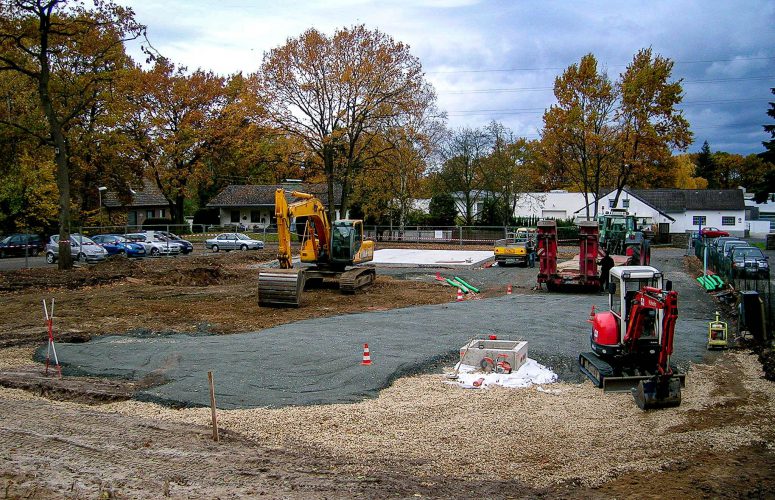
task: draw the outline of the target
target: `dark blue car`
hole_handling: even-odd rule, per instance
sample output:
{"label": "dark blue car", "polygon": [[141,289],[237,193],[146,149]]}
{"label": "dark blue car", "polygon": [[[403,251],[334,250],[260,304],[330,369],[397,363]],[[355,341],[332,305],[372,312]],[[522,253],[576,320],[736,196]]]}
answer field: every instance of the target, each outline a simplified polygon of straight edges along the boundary
{"label": "dark blue car", "polygon": [[110,255],[122,254],[128,257],[146,257],[146,252],[145,248],[142,244],[129,241],[124,236],[112,234],[108,234],[104,235],[98,235],[91,237],[93,241],[103,247],[108,253]]}

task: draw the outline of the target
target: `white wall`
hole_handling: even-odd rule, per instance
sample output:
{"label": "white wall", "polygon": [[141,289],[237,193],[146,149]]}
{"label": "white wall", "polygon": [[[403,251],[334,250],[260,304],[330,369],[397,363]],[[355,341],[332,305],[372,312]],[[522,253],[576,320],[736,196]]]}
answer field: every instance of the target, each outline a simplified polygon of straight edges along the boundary
{"label": "white wall", "polygon": [[766,238],[766,235],[770,233],[770,221],[763,220],[761,221],[748,221],[745,223],[747,228],[749,232],[748,236],[755,238]]}
{"label": "white wall", "polygon": [[515,217],[562,217],[566,218],[578,215],[573,213],[586,205],[583,193],[553,192],[546,193],[524,193],[520,198],[515,208],[514,213]]}
{"label": "white wall", "polygon": [[[220,208],[220,224],[223,226],[234,224],[231,220],[231,214],[232,210],[239,210],[240,214],[240,223],[248,227],[258,225],[263,227],[270,223],[273,212],[268,208],[262,208],[258,209],[252,208]],[[255,222],[251,220],[251,210],[259,210],[260,220],[261,221]]]}
{"label": "white wall", "polygon": [[[737,236],[744,236],[746,227],[745,214],[745,210],[730,210],[726,211],[714,210],[688,210],[682,214],[669,214],[677,220],[671,226],[671,233],[680,233],[692,231],[696,231],[699,227],[692,224],[693,217],[698,216],[706,216],[705,226],[715,227],[728,232],[732,235]],[[731,226],[722,225],[722,217],[734,217],[735,224]]]}

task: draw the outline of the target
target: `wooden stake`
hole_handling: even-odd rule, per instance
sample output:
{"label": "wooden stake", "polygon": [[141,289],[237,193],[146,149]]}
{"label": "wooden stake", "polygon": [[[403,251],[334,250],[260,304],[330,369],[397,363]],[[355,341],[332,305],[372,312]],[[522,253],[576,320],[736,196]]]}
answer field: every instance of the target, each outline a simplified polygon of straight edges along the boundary
{"label": "wooden stake", "polygon": [[213,440],[217,442],[219,441],[217,422],[216,407],[214,385],[213,376],[212,371],[208,371],[208,375],[209,389],[210,393],[211,411],[212,418],[213,436]]}

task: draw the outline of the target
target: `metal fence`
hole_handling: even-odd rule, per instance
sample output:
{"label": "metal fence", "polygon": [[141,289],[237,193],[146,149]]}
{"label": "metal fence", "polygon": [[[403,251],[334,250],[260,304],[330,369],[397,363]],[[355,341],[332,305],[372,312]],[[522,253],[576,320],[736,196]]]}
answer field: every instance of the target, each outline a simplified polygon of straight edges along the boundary
{"label": "metal fence", "polygon": [[[364,226],[364,237],[380,242],[426,244],[480,245],[490,245],[516,231],[517,226],[407,226],[402,229],[395,226]],[[255,225],[248,227],[233,224],[222,226],[218,225],[186,224],[180,225],[170,224],[147,226],[132,225],[79,227],[78,232],[87,236],[99,234],[126,234],[151,230],[164,230],[196,241],[224,232],[244,232],[266,242],[277,241],[277,225],[261,226]],[[578,227],[574,226],[558,227],[558,240],[578,241]],[[303,228],[291,227],[292,239],[297,242],[300,238],[296,231],[302,232]]]}
{"label": "metal fence", "polygon": [[775,325],[775,297],[773,297],[769,271],[766,276],[750,276],[745,273],[736,274],[731,266],[729,259],[717,253],[714,247],[703,239],[693,238],[694,255],[702,262],[703,266],[717,275],[735,292],[736,305],[739,313],[740,292],[757,292],[763,303],[764,308],[767,336],[772,339],[772,332]]}
{"label": "metal fence", "polygon": [[[475,245],[492,245],[498,240],[508,237],[508,234],[516,231],[518,226],[408,226],[401,229],[394,226],[364,226],[365,236],[378,242],[434,244]],[[564,226],[558,228],[558,238],[562,243],[563,240],[578,241],[578,226]]]}

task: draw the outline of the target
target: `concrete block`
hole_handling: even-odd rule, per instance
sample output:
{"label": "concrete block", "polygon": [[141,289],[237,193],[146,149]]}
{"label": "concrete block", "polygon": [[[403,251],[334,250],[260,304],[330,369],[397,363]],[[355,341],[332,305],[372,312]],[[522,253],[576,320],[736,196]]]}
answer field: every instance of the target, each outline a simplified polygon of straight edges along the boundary
{"label": "concrete block", "polygon": [[518,370],[525,362],[527,358],[527,341],[495,340],[474,339],[468,344],[460,349],[460,359],[462,364],[479,367],[484,367],[488,364],[490,359],[495,365],[499,361],[506,361],[510,364],[512,371]]}

